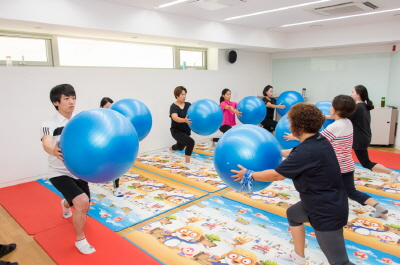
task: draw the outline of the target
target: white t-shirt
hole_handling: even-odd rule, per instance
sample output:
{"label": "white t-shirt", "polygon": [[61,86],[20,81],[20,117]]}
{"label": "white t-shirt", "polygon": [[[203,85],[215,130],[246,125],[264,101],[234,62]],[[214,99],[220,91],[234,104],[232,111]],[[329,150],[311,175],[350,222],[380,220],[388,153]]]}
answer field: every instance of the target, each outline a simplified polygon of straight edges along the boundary
{"label": "white t-shirt", "polygon": [[332,145],[334,149],[341,169],[341,173],[345,173],[350,172],[355,170],[355,167],[351,152],[352,151],[353,137],[353,127],[351,121],[348,119],[339,119],[331,124],[320,133],[328,139]]}
{"label": "white t-shirt", "polygon": [[[68,123],[69,119],[68,119],[63,116],[57,111],[56,115],[42,123],[41,132],[41,140],[44,135],[49,135],[53,137],[52,142],[53,147],[59,139],[64,126]],[[64,175],[70,176],[72,178],[77,179],[66,167],[62,160],[58,160],[55,156],[49,155],[48,157],[49,165],[48,178],[58,177]]]}

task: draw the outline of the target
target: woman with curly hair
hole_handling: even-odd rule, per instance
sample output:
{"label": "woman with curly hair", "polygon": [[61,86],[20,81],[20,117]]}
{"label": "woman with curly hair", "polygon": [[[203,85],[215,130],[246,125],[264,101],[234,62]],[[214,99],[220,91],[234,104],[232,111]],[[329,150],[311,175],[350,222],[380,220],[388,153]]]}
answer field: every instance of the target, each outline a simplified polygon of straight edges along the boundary
{"label": "woman with curly hair", "polygon": [[334,149],[328,140],[318,133],[325,119],[323,113],[315,105],[306,103],[298,103],[292,107],[288,114],[293,135],[299,139],[301,143],[291,151],[287,157],[277,168],[258,172],[254,172],[239,165],[240,171],[233,170],[235,181],[241,181],[244,177],[244,182],[254,180],[271,182],[288,178],[292,179],[295,187],[299,193],[301,201],[293,205],[287,209],[287,217],[294,242],[294,250],[288,256],[297,264],[306,264],[304,249],[305,241],[305,232],[304,223],[309,222],[315,231],[317,240],[322,250],[330,264],[353,264],[348,260],[343,234],[343,227],[347,224],[348,210],[347,194],[343,183],[339,164]]}

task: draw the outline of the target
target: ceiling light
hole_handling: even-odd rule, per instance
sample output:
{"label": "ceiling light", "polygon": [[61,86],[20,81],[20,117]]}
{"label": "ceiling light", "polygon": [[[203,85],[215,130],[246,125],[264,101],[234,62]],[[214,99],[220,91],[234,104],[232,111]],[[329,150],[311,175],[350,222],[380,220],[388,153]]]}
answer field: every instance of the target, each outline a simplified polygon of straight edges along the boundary
{"label": "ceiling light", "polygon": [[188,1],[189,0],[176,0],[178,1],[174,1],[169,3],[163,4],[157,7],[158,8],[162,8],[177,4]]}
{"label": "ceiling light", "polygon": [[386,10],[374,12],[372,12],[361,14],[354,15],[348,16],[344,16],[340,17],[332,18],[327,19],[310,21],[298,23],[293,24],[289,24],[280,26],[281,27],[288,27],[292,26],[308,24],[312,23],[328,21],[335,20],[343,19],[353,17],[363,16],[376,14],[381,13],[396,11],[400,10],[400,8],[398,8],[396,9]]}
{"label": "ceiling light", "polygon": [[270,10],[253,13],[245,15],[233,17],[225,19],[223,20],[232,20],[247,17],[252,16],[259,15],[267,13],[275,12],[289,9],[299,7],[306,6],[308,5],[320,3],[329,1],[331,0],[322,0],[318,1],[307,3],[291,6],[281,8]]}

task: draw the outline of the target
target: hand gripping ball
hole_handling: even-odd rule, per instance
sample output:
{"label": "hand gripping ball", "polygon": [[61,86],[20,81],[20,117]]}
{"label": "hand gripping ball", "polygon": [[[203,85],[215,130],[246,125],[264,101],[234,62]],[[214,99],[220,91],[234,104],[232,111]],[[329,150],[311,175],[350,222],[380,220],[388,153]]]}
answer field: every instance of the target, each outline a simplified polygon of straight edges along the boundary
{"label": "hand gripping ball", "polygon": [[284,137],[286,132],[287,133],[291,134],[290,127],[290,122],[286,114],[279,120],[275,129],[275,136],[277,140],[281,146],[282,149],[290,149],[300,144],[300,141],[296,140],[291,140],[287,141]]}
{"label": "hand gripping ball", "polygon": [[194,132],[200,135],[206,136],[212,134],[217,131],[220,127],[222,123],[223,119],[223,114],[221,109],[217,103],[211,100],[207,99],[203,99],[194,102],[188,109],[187,114],[188,118],[191,119],[191,125],[189,125],[190,129]]}
{"label": "hand gripping ball", "polygon": [[[282,160],[281,150],[277,141],[273,135],[266,130],[256,125],[238,125],[227,131],[220,139],[215,149],[214,158],[214,163],[217,173],[224,183],[236,190],[241,190],[241,183],[234,180],[232,170],[240,170],[237,165],[239,164],[247,169],[255,171],[261,171],[276,168]],[[251,192],[259,191],[269,186],[271,182],[253,181],[253,187]],[[249,192],[247,185],[244,192]]]}
{"label": "hand gripping ball", "polygon": [[149,110],[145,104],[140,101],[133,99],[127,98],[129,99],[123,99],[113,103],[110,107],[110,109],[114,110],[120,113],[126,117],[132,124],[135,128],[139,138],[139,141],[143,140],[149,133],[151,129],[152,125],[152,116]]}
{"label": "hand gripping ball", "polygon": [[73,117],[64,128],[61,135],[59,145],[63,154],[64,163],[67,168],[72,174],[81,179],[88,182],[101,183],[114,180],[122,175],[129,170],[137,157],[139,142],[136,131],[132,124],[122,115],[115,111],[107,109],[91,109],[93,110],[84,111]]}

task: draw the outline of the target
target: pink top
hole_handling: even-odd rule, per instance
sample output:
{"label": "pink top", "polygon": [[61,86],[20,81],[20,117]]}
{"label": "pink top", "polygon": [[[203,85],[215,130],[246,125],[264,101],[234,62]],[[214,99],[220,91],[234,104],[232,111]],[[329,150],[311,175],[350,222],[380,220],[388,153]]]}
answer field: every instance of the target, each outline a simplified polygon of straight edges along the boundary
{"label": "pink top", "polygon": [[236,125],[235,114],[232,110],[224,108],[228,105],[231,106],[235,109],[237,108],[238,103],[234,102],[230,102],[224,101],[220,103],[220,106],[223,112],[223,121],[222,126],[225,125],[231,126],[232,127]]}

